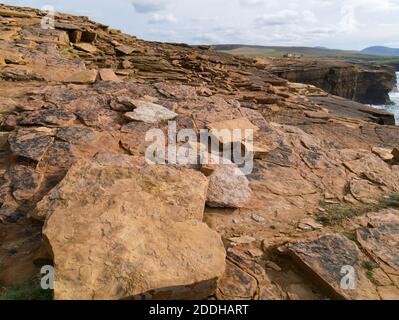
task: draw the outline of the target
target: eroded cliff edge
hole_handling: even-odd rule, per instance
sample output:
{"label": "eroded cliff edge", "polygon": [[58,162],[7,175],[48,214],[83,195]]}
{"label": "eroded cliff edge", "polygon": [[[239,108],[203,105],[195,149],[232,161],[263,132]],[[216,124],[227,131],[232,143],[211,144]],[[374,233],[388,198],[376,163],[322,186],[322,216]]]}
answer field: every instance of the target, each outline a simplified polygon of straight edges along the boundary
{"label": "eroded cliff edge", "polygon": [[392,90],[396,82],[396,76],[394,67],[374,64],[354,63],[349,63],[337,61],[332,61],[285,58],[271,58],[269,59],[259,59],[260,62],[265,64],[267,70],[276,75],[292,82],[296,82],[314,85],[332,94],[366,104],[380,105],[389,104],[390,102],[389,94]]}

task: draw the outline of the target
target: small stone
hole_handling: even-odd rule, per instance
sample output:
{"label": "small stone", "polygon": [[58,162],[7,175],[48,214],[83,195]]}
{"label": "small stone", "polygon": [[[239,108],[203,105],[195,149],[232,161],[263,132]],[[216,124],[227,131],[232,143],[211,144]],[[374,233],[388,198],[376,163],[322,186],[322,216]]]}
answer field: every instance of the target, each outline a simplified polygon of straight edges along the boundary
{"label": "small stone", "polygon": [[127,55],[131,54],[134,50],[135,49],[129,46],[124,45],[120,45],[120,46],[115,47],[116,51],[125,55]]}
{"label": "small stone", "polygon": [[374,147],[373,149],[372,147],[372,152],[380,157],[382,160],[387,161],[392,160],[394,156],[393,155],[392,149],[382,148],[378,147]]}
{"label": "small stone", "polygon": [[123,60],[122,63],[122,68],[124,69],[128,69],[132,68],[132,63],[128,60]]}
{"label": "small stone", "polygon": [[276,113],[280,112],[281,108],[275,105],[274,105],[270,107],[270,111],[274,113]]}
{"label": "small stone", "polygon": [[157,123],[162,121],[166,121],[175,119],[178,115],[174,112],[160,105],[145,101],[136,100],[134,103],[136,109],[132,112],[125,113],[125,116],[129,119],[142,122],[149,123]]}
{"label": "small stone", "polygon": [[229,242],[230,241],[236,245],[249,244],[255,242],[256,240],[255,238],[248,236],[242,236],[240,237],[235,237],[229,238]]}
{"label": "small stone", "polygon": [[100,79],[104,81],[118,82],[122,82],[121,81],[117,76],[112,69],[100,69],[99,72]]}
{"label": "small stone", "polygon": [[68,77],[63,81],[67,83],[82,84],[92,84],[96,81],[98,73],[98,71],[96,70],[84,70],[76,73]]}
{"label": "small stone", "polygon": [[93,53],[97,52],[97,48],[89,43],[86,43],[83,42],[74,44],[74,45],[75,48],[88,53]]}
{"label": "small stone", "polygon": [[42,174],[28,167],[20,165],[17,165],[7,172],[6,176],[10,179],[13,191],[13,195],[16,200],[30,200],[35,194],[38,190],[40,186],[43,176]]}
{"label": "small stone", "polygon": [[298,228],[304,230],[318,230],[323,228],[323,225],[322,225],[311,218],[303,218],[299,223]]}
{"label": "small stone", "polygon": [[264,222],[265,220],[265,218],[255,213],[252,213],[251,215],[251,219],[259,223]]}
{"label": "small stone", "polygon": [[213,93],[212,92],[209,88],[204,87],[200,87],[197,91],[200,96],[212,96]]}
{"label": "small stone", "polygon": [[224,166],[219,166],[209,178],[209,185],[207,199],[207,206],[213,207],[242,208],[250,199],[252,192],[249,186],[249,182],[246,176],[238,172],[238,167],[226,165]]}
{"label": "small stone", "polygon": [[256,258],[258,258],[262,256],[263,255],[263,251],[257,248],[253,249],[248,249],[247,251],[251,257]]}
{"label": "small stone", "polygon": [[245,141],[250,133],[254,134],[254,133],[260,129],[254,125],[246,118],[241,118],[237,119],[212,123],[208,124],[208,128],[213,135],[219,140],[219,142],[223,144],[228,143],[241,142]]}

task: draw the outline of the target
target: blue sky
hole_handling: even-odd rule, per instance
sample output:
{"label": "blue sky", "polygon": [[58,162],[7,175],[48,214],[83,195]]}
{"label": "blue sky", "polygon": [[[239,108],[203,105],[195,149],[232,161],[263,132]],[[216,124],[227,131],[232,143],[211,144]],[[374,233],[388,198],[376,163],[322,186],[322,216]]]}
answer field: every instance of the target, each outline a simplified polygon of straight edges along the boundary
{"label": "blue sky", "polygon": [[399,47],[399,0],[234,0],[77,0],[2,0],[0,3],[40,8],[45,5],[53,5],[57,11],[89,16],[94,20],[102,22],[112,27],[147,40],[182,42],[193,44],[235,43],[246,44],[304,46],[322,46],[345,49],[360,49],[372,45],[382,45]]}

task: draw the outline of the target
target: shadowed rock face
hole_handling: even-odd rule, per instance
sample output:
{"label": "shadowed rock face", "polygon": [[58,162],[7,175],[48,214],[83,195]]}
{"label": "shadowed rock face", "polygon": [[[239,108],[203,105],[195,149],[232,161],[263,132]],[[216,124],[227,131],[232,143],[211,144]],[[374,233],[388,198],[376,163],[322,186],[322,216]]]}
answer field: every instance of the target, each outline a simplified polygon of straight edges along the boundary
{"label": "shadowed rock face", "polygon": [[[81,17],[59,14],[55,30],[41,30],[39,11],[0,6],[0,93],[0,282],[9,285],[17,284],[37,274],[43,264],[55,263],[60,291],[56,291],[56,298],[203,298],[211,294],[218,299],[262,299],[327,298],[322,288],[334,277],[329,277],[330,268],[311,264],[312,274],[322,274],[324,281],[308,281],[305,274],[275,255],[273,248],[300,240],[311,255],[327,257],[327,252],[335,253],[339,262],[358,250],[342,238],[347,229],[322,225],[315,222],[323,203],[333,203],[341,206],[371,204],[379,198],[399,191],[399,167],[397,152],[399,137],[399,127],[389,125],[390,115],[330,94],[315,86],[290,82],[274,75],[254,60],[226,55],[199,47],[146,42]],[[192,129],[198,136],[201,129],[216,128],[223,124],[228,130],[254,128],[255,157],[252,172],[242,179],[235,179],[228,173],[217,174],[217,167],[169,163],[163,167],[146,164],[144,155],[151,142],[146,141],[146,134],[152,128],[168,134],[168,119],[175,119],[177,130]],[[388,297],[395,293],[394,273],[381,267],[374,274],[379,297]],[[349,231],[356,235],[356,229],[368,227],[368,222],[352,220]],[[382,244],[378,241],[379,233],[374,232],[367,245],[370,250]],[[329,296],[343,298],[340,289],[330,285]],[[328,234],[341,235],[318,243],[313,241]],[[384,249],[384,259],[395,259],[393,250]],[[385,238],[394,244],[395,228],[385,227],[392,234]],[[44,249],[42,227],[53,258]],[[344,297],[356,299],[364,295],[358,293]],[[393,220],[385,220],[385,224],[393,225]]]}
{"label": "shadowed rock face", "polygon": [[265,68],[276,75],[292,82],[296,82],[310,84],[320,88],[331,94],[352,100],[362,103],[378,105],[391,103],[389,95],[395,84],[396,76],[394,67],[387,66],[357,63],[348,63],[333,61],[322,61],[303,59],[271,59],[270,64]]}

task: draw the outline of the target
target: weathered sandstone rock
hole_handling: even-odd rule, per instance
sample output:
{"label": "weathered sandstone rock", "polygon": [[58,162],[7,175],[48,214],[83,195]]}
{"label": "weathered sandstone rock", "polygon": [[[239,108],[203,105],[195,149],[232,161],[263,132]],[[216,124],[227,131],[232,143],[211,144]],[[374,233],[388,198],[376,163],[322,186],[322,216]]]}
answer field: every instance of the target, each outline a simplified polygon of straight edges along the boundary
{"label": "weathered sandstone rock", "polygon": [[129,112],[124,115],[131,120],[139,121],[147,123],[155,123],[175,119],[178,115],[174,112],[160,105],[145,101],[135,101],[134,104],[136,108],[135,108],[133,112]]}
{"label": "weathered sandstone rock", "polygon": [[245,175],[241,174],[236,166],[232,165],[220,165],[209,177],[209,185],[207,199],[207,205],[214,207],[227,207],[238,208],[242,207],[247,203],[251,196],[252,191],[250,189],[248,180]]}
{"label": "weathered sandstone rock", "polygon": [[39,161],[44,155],[52,143],[54,139],[51,132],[47,130],[24,129],[20,129],[19,131],[9,136],[8,141],[9,142],[11,151],[16,155],[22,157],[36,161]]}
{"label": "weathered sandstone rock", "polygon": [[215,135],[218,139],[221,144],[224,144],[236,142],[242,142],[246,140],[251,133],[252,135],[259,129],[254,125],[246,118],[240,118],[238,119],[230,120],[212,123],[207,126],[211,133]]}
{"label": "weathered sandstone rock", "polygon": [[372,150],[373,153],[379,156],[382,160],[387,161],[392,160],[393,158],[393,153],[392,149],[382,148],[378,147],[374,147]]}
{"label": "weathered sandstone rock", "polygon": [[[354,242],[339,234],[331,234],[322,236],[314,240],[302,240],[291,243],[287,245],[287,253],[307,274],[311,278],[322,286],[327,294],[333,298],[338,299],[369,299],[374,300],[379,298],[379,297],[374,287],[363,272],[360,265],[361,260],[360,253]],[[349,290],[345,288],[345,283],[349,286],[350,282],[345,282],[343,287],[344,276],[347,275],[348,271],[342,272],[346,268],[352,268],[356,272],[353,274],[355,286]]]}
{"label": "weathered sandstone rock", "polygon": [[68,77],[64,80],[64,82],[78,84],[91,84],[95,82],[98,74],[98,70],[84,70],[76,73]]}
{"label": "weathered sandstone rock", "polygon": [[374,228],[361,228],[357,230],[357,239],[364,250],[377,262],[381,269],[393,279],[396,285],[399,286],[399,223],[396,215],[396,219],[391,217],[385,220],[383,215],[377,218],[384,220],[379,225]]}
{"label": "weathered sandstone rock", "polygon": [[201,222],[205,201],[207,182],[205,177],[193,171],[172,169],[168,167],[146,165],[126,156],[99,155],[96,160],[79,162],[70,169],[64,180],[39,203],[35,216],[41,218],[47,217],[44,232],[53,256],[56,270],[55,299],[124,299],[128,298],[197,299],[206,298],[215,292],[218,278],[222,276],[225,268],[225,251],[219,235]]}
{"label": "weathered sandstone rock", "polygon": [[116,51],[125,55],[127,55],[131,54],[134,50],[135,49],[129,46],[124,45],[120,45],[120,46],[115,47]]}
{"label": "weathered sandstone rock", "polygon": [[101,79],[101,80],[105,81],[120,82],[122,81],[116,76],[116,75],[112,69],[100,69],[99,71],[99,75]]}
{"label": "weathered sandstone rock", "polygon": [[85,52],[91,53],[95,53],[97,50],[97,48],[89,43],[86,43],[82,42],[80,43],[76,43],[75,42],[74,47]]}

